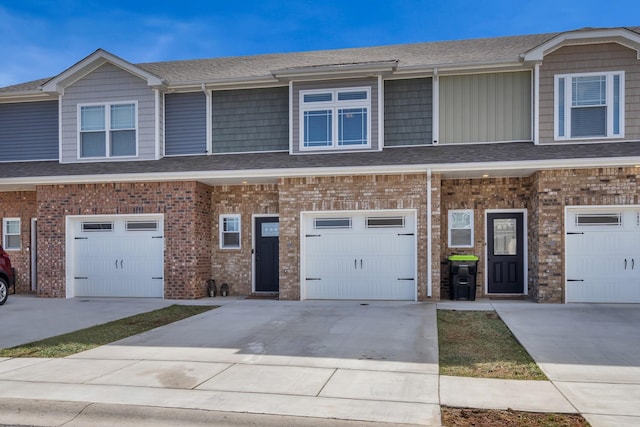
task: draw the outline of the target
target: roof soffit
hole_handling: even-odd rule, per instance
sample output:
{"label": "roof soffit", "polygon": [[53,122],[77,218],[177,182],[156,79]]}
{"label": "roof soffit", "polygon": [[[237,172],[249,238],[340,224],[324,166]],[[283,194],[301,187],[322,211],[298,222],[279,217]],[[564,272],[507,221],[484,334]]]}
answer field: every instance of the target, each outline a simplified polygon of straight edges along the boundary
{"label": "roof soffit", "polygon": [[562,47],[572,45],[589,44],[615,42],[634,50],[637,52],[637,58],[640,59],[640,34],[625,28],[614,28],[610,29],[584,29],[562,33],[541,44],[527,52],[522,56],[525,62],[539,62],[543,61],[544,56]]}
{"label": "roof soffit", "polygon": [[44,83],[41,87],[41,91],[49,93],[63,93],[64,89],[70,86],[101,66],[107,63],[111,64],[143,80],[146,80],[148,86],[156,88],[162,88],[166,87],[165,81],[159,77],[102,49],[98,49],[93,53],[53,78]]}

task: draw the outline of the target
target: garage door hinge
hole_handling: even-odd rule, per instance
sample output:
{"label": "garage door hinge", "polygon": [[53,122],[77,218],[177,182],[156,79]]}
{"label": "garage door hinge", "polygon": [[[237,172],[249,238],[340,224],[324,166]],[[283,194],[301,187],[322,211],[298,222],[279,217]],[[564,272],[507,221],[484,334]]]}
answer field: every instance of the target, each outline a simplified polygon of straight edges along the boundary
{"label": "garage door hinge", "polygon": [[398,233],[398,236],[414,236],[414,233]]}
{"label": "garage door hinge", "polygon": [[162,236],[152,236],[153,239],[162,238],[164,237]]}
{"label": "garage door hinge", "polygon": [[86,240],[89,238],[87,237],[76,237],[73,239],[78,240]]}
{"label": "garage door hinge", "polygon": [[412,281],[415,279],[413,278],[399,278],[396,280],[403,281]]}
{"label": "garage door hinge", "polygon": [[320,278],[305,278],[305,280],[312,281],[319,281],[322,279]]}
{"label": "garage door hinge", "polygon": [[585,233],[583,232],[567,232],[567,235],[573,235],[577,234],[582,235]]}
{"label": "garage door hinge", "polygon": [[152,277],[152,279],[163,279],[163,277]]}
{"label": "garage door hinge", "polygon": [[88,277],[81,276],[78,276],[74,277],[74,279],[88,279]]}
{"label": "garage door hinge", "polygon": [[567,282],[584,282],[584,280],[582,279],[567,279]]}
{"label": "garage door hinge", "polygon": [[316,235],[309,234],[305,235],[305,237],[321,237],[321,235]]}

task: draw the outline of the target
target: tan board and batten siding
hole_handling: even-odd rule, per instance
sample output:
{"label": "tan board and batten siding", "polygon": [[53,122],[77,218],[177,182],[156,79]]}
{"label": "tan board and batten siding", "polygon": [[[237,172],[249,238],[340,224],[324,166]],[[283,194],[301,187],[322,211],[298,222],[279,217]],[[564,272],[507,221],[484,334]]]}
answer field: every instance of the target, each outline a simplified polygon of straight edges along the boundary
{"label": "tan board and batten siding", "polygon": [[[65,93],[62,99],[61,117],[62,123],[62,130],[61,159],[62,163],[84,161],[78,158],[78,104],[90,103],[136,101],[138,128],[137,132],[138,144],[138,159],[144,160],[155,159],[156,144],[155,97],[154,92],[145,81],[111,64],[104,64],[84,77],[65,89]],[[99,161],[109,161],[108,157]],[[113,161],[121,161],[121,158],[117,158]]]}
{"label": "tan board and batten siding", "polygon": [[442,76],[439,80],[440,117],[439,144],[511,141],[531,141],[531,73],[527,71],[466,75]]}
{"label": "tan board and batten siding", "polygon": [[[299,99],[301,90],[329,89],[342,88],[363,87],[367,86],[371,87],[371,108],[370,112],[371,120],[371,136],[371,149],[363,149],[366,151],[377,151],[379,147],[378,128],[379,130],[378,109],[378,81],[376,77],[369,79],[358,79],[340,80],[325,82],[293,82],[292,105],[292,153],[296,154],[300,153],[300,120]],[[356,150],[360,151],[363,150],[356,147],[349,147],[349,151]],[[335,152],[335,148],[328,148],[326,152]],[[322,151],[313,149],[313,153],[323,152]]]}
{"label": "tan board and batten siding", "polygon": [[545,56],[540,68],[540,100],[539,137],[541,143],[554,142],[554,78],[555,74],[587,73],[605,71],[625,71],[625,140],[640,140],[640,69],[638,65],[637,52],[633,50],[616,43],[604,43],[598,44],[567,46],[561,48]]}

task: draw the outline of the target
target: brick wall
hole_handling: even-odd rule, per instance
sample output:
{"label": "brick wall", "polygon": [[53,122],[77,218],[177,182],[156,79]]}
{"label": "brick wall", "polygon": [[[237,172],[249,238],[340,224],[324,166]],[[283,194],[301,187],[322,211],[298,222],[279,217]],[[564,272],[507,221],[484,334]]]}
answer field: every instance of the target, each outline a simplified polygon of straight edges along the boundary
{"label": "brick wall", "polygon": [[[21,249],[16,251],[12,250],[7,251],[16,272],[16,293],[26,293],[30,292],[31,286],[31,219],[36,217],[36,191],[19,191],[17,192],[0,192],[0,219],[9,218],[20,218],[21,222]],[[0,221],[0,243],[4,241],[3,230]]]}
{"label": "brick wall", "polygon": [[158,214],[164,214],[165,240],[165,298],[197,298],[205,295],[205,282],[211,275],[210,255],[211,251],[211,194],[210,187],[196,182],[168,182],[164,183],[117,183],[37,186],[37,206],[39,222],[38,247],[39,296],[65,297],[65,218],[69,215]]}
{"label": "brick wall", "polygon": [[305,211],[417,209],[418,267],[418,300],[426,300],[426,241],[427,237],[426,222],[426,192],[427,184],[426,173],[401,175],[377,175],[326,177],[285,178],[280,180],[279,191],[280,225],[280,299],[295,300],[300,299],[300,212]]}
{"label": "brick wall", "polygon": [[[485,178],[483,179],[443,179],[441,191],[441,216],[442,230],[440,243],[441,249],[440,266],[445,284],[442,291],[442,298],[448,298],[448,268],[447,257],[453,254],[472,254],[479,257],[478,266],[476,295],[479,297],[484,295],[485,272],[484,271],[486,238],[485,233],[485,210],[490,209],[527,209],[527,215],[531,217],[531,178]],[[474,248],[448,248],[448,212],[453,209],[474,209]],[[531,268],[531,259],[529,259],[529,268]],[[527,239],[531,242],[532,236]]]}
{"label": "brick wall", "polygon": [[632,205],[640,205],[640,168],[629,168],[606,168],[575,170],[550,170],[537,172],[533,178],[533,188],[537,196],[537,211],[538,245],[532,250],[535,261],[533,274],[538,286],[535,297],[538,302],[564,302],[564,212],[566,206]]}
{"label": "brick wall", "polygon": [[[230,287],[230,295],[247,295],[252,293],[252,214],[278,214],[278,186],[274,184],[266,184],[264,185],[249,185],[221,186],[213,187],[212,196],[212,220],[211,224],[212,250],[211,254],[212,276],[216,281],[218,288],[223,283],[228,283]],[[220,249],[219,232],[220,228],[219,219],[219,214],[241,214],[241,249]]]}

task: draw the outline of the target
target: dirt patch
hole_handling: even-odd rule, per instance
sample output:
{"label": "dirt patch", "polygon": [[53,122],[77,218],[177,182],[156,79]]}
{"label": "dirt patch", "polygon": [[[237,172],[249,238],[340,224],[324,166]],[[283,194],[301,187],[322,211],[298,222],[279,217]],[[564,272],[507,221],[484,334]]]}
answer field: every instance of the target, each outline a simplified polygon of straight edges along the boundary
{"label": "dirt patch", "polygon": [[591,425],[580,415],[574,414],[536,413],[508,410],[492,410],[443,407],[441,408],[442,414],[442,425],[445,427],[478,427],[482,426],[501,427],[587,427]]}

